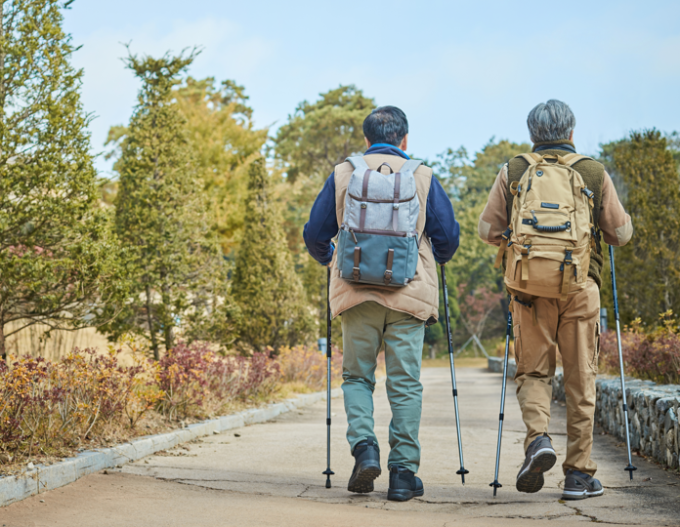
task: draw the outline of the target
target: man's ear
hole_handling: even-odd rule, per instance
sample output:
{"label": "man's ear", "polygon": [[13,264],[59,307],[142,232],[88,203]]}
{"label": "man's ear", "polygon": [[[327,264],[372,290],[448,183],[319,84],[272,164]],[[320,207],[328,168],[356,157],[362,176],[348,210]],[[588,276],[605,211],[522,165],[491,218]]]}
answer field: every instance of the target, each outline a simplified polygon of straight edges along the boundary
{"label": "man's ear", "polygon": [[367,149],[371,147],[372,146],[369,140],[365,137],[364,138]]}
{"label": "man's ear", "polygon": [[402,140],[399,148],[403,151],[405,152],[408,146],[408,134],[406,134]]}
{"label": "man's ear", "polygon": [[570,131],[569,141],[572,141],[573,143],[574,130],[572,129],[571,133]]}

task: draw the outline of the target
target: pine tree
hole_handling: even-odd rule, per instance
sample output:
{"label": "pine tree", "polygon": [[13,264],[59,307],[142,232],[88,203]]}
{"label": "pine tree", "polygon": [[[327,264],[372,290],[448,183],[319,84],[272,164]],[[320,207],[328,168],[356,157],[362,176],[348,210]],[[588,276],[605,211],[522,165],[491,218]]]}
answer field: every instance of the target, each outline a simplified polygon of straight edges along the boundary
{"label": "pine tree", "polygon": [[251,163],[248,170],[248,200],[246,204],[244,235],[237,255],[235,269],[233,274],[232,293],[235,302],[240,309],[239,342],[245,350],[261,350],[268,346],[277,347],[302,343],[309,339],[314,326],[299,277],[295,272],[291,255],[287,246],[281,223],[281,212],[276,202],[271,199],[270,178],[262,158]]}
{"label": "pine tree", "polygon": [[640,316],[646,323],[655,324],[658,320],[658,315],[670,309],[680,314],[680,198],[680,173],[667,139],[655,130],[635,132],[627,139],[603,146],[604,160],[621,189],[620,195],[631,217],[634,229],[633,239],[628,245],[616,250],[617,284],[619,289],[621,313],[624,323]]}
{"label": "pine tree", "polygon": [[[108,213],[99,206],[88,132],[89,117],[83,110],[79,93],[83,72],[73,68],[68,61],[74,51],[70,36],[63,32],[63,11],[71,2],[62,3],[56,0],[15,0],[0,3],[0,354],[5,355],[5,338],[30,325],[41,323],[53,328],[72,328],[92,323],[97,314],[97,304],[104,301],[122,285],[116,274],[115,258],[118,252],[111,236]],[[12,332],[4,331],[12,321]]]}
{"label": "pine tree", "polygon": [[127,331],[148,338],[155,358],[159,358],[162,346],[167,350],[174,346],[176,333],[197,338],[218,334],[225,338],[226,311],[229,307],[226,288],[226,270],[216,239],[210,236],[210,219],[202,186],[197,174],[186,134],[186,122],[174,98],[173,87],[179,83],[179,77],[191,63],[195,53],[174,57],[167,55],[158,59],[129,55],[127,65],[142,82],[138,103],[121,145],[121,156],[116,165],[119,175],[119,189],[115,200],[117,233],[124,244],[129,247],[130,257],[128,263],[132,292],[124,301],[124,311],[107,329],[114,338]]}

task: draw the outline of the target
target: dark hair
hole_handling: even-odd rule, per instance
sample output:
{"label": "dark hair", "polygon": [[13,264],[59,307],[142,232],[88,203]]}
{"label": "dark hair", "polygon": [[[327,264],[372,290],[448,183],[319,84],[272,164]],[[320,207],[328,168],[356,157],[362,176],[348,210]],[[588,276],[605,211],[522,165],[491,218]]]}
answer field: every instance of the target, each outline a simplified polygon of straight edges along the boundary
{"label": "dark hair", "polygon": [[384,106],[375,109],[366,118],[363,123],[363,131],[365,136],[371,144],[385,143],[390,144],[398,147],[408,132],[408,122],[406,116],[402,110],[393,106]]}

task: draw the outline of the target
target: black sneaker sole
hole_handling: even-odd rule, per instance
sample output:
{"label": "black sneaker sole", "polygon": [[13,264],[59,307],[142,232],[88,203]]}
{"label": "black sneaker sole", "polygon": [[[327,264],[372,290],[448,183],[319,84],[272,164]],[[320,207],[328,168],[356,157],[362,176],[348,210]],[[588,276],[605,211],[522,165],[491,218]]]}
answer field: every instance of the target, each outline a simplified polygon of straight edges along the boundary
{"label": "black sneaker sole", "polygon": [[420,497],[424,495],[424,489],[413,491],[405,489],[388,489],[387,499],[393,501],[407,501],[415,497]]}
{"label": "black sneaker sole", "polygon": [[347,487],[348,491],[355,493],[371,493],[374,489],[373,481],[381,475],[381,469],[379,465],[371,463],[364,466],[360,467],[356,474],[350,480]]}
{"label": "black sneaker sole", "polygon": [[532,460],[528,469],[516,479],[516,487],[518,491],[526,493],[535,493],[542,489],[544,482],[544,478],[543,473],[551,469],[556,462],[558,456],[553,452],[545,452],[539,454]]}

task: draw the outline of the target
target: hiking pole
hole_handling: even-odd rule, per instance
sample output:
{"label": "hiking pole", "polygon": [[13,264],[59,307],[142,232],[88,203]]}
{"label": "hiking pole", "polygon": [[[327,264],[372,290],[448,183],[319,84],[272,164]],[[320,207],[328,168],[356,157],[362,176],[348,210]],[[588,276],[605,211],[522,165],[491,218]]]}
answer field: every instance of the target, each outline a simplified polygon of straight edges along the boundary
{"label": "hiking pole", "polygon": [[327,366],[327,417],[326,421],[327,427],[327,468],[323,473],[326,477],[325,488],[331,488],[331,483],[330,476],[335,474],[330,467],[331,453],[331,359],[332,355],[331,346],[331,320],[330,297],[330,289],[331,269],[327,266],[327,342],[326,346]]}
{"label": "hiking pole", "polygon": [[612,285],[614,307],[616,323],[617,343],[620,368],[621,385],[622,391],[626,441],[628,458],[628,465],[624,470],[629,472],[630,480],[633,480],[633,471],[638,470],[632,463],[629,429],[628,408],[626,394],[625,382],[620,329],[620,321],[617,290],[614,257],[614,247],[610,245],[609,248],[610,266]]}
{"label": "hiking pole", "polygon": [[509,345],[512,328],[512,314],[509,308],[506,331],[506,339],[504,360],[503,369],[502,388],[499,421],[499,426],[497,444],[496,462],[495,467],[495,480],[489,485],[494,488],[493,493],[494,498],[497,494],[497,489],[503,486],[498,482],[501,447],[502,432],[503,424],[506,388],[507,372],[509,349]]}
{"label": "hiking pole", "polygon": [[470,473],[464,467],[462,443],[459,418],[458,397],[454,361],[452,338],[450,323],[449,306],[448,293],[445,274],[445,264],[440,265],[441,270],[442,284],[444,298],[445,316],[446,322],[448,346],[452,384],[456,429],[459,454],[460,468],[456,473],[460,475],[462,480],[462,484],[465,485],[465,474]]}

